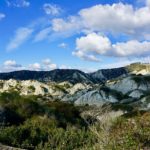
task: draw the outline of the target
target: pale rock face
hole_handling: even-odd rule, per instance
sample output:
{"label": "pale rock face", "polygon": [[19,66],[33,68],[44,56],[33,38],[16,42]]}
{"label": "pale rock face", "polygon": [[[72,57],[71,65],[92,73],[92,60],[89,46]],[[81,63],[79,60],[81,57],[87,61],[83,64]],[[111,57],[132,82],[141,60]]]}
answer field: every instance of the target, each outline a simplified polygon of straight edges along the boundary
{"label": "pale rock face", "polygon": [[80,90],[87,89],[91,88],[91,86],[89,85],[78,83],[76,84],[71,88],[69,89],[69,93],[72,95],[76,92]]}
{"label": "pale rock face", "polygon": [[142,75],[146,75],[150,74],[150,71],[145,69],[142,70],[133,72],[133,73],[137,75],[141,74]]}
{"label": "pale rock face", "polygon": [[80,90],[76,92],[72,95],[68,94],[64,96],[61,100],[63,101],[70,102],[74,102],[78,99],[83,95],[87,93],[89,90],[90,89],[83,89],[85,90]]}
{"label": "pale rock face", "polygon": [[61,98],[66,94],[62,91],[60,90],[56,90],[58,91],[54,91],[54,92],[50,94],[53,96],[55,96],[59,98]]}
{"label": "pale rock face", "polygon": [[15,80],[9,79],[11,80],[5,81],[5,84],[3,86],[3,90],[6,91],[13,87],[15,87],[17,85],[17,81]]}
{"label": "pale rock face", "polygon": [[74,85],[70,83],[65,81],[65,82],[58,83],[58,85],[64,86],[69,85],[71,87]]}
{"label": "pale rock face", "polygon": [[143,97],[143,98],[139,100],[141,106],[139,107],[143,110],[147,110],[150,111],[150,97],[148,96],[147,96]]}
{"label": "pale rock face", "polygon": [[[13,79],[6,81],[1,80],[1,83],[4,85],[0,88],[0,92],[8,91],[12,88],[19,90],[20,94],[23,95],[43,95],[48,94],[56,97],[61,98],[65,96],[66,92],[71,95],[75,94],[76,92],[84,89],[88,89],[92,87],[91,86],[86,84],[78,83],[74,85],[68,82],[57,83],[51,82],[51,83],[49,82],[48,84],[33,80],[20,81],[12,80]],[[62,86],[63,86],[63,89],[59,88],[57,88],[57,85]],[[62,90],[64,89],[65,91]]]}
{"label": "pale rock face", "polygon": [[149,111],[150,109],[150,102],[147,107],[148,109]]}
{"label": "pale rock face", "polygon": [[79,105],[83,105],[87,104],[92,105],[101,105],[107,102],[111,102],[113,103],[119,101],[112,95],[107,93],[102,90],[101,91],[95,90],[94,91],[90,91],[83,95],[75,101],[75,104]]}
{"label": "pale rock face", "polygon": [[53,83],[49,85],[47,84],[42,83],[37,81],[29,80],[25,81],[21,81],[11,80],[13,79],[6,81],[2,81],[1,79],[1,83],[3,83],[3,87],[0,90],[0,92],[2,92],[11,90],[11,88],[15,88],[13,89],[19,90],[20,94],[23,95],[44,95],[48,93],[48,94],[61,95],[63,94],[60,91],[56,91],[53,87]]}
{"label": "pale rock face", "polygon": [[137,85],[139,84],[137,83],[130,77],[125,77],[127,78],[123,78],[122,80],[119,80],[113,84],[111,84],[107,83],[106,85],[111,89],[112,89],[122,92],[124,94],[126,94],[131,91],[137,90],[141,90],[146,91],[150,89],[150,83],[142,84]]}
{"label": "pale rock face", "polygon": [[131,97],[135,98],[139,98],[143,95],[144,95],[143,91],[139,90],[135,90],[133,91],[128,95]]}
{"label": "pale rock face", "polygon": [[[20,84],[22,88],[21,90],[21,94],[24,95],[32,94],[37,95],[44,95],[45,93],[43,89],[44,88],[46,88],[47,90],[48,86],[44,84],[37,81],[33,81],[29,80],[27,81],[21,81],[21,84]],[[31,86],[33,89],[30,89]]]}
{"label": "pale rock face", "polygon": [[129,79],[131,78],[124,78],[123,80],[119,80],[119,81],[113,84],[107,84],[108,87],[115,90],[122,92],[124,94],[126,94],[128,92],[138,88],[138,87],[135,81],[131,80]]}

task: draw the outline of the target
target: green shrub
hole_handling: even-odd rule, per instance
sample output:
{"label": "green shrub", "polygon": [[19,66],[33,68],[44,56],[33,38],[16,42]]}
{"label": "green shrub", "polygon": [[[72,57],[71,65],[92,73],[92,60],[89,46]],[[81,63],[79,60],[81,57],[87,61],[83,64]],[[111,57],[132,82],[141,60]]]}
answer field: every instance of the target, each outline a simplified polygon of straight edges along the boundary
{"label": "green shrub", "polygon": [[57,127],[57,123],[56,120],[50,120],[47,118],[34,117],[34,118],[28,120],[22,125],[18,126],[14,126],[3,128],[0,129],[0,141],[5,144],[17,147],[31,149],[40,149],[41,143],[43,147],[42,149],[53,149],[60,148],[65,150],[69,150],[81,147],[88,144],[92,145],[93,144],[95,139],[92,133],[84,128],[80,129],[69,126],[65,129]]}

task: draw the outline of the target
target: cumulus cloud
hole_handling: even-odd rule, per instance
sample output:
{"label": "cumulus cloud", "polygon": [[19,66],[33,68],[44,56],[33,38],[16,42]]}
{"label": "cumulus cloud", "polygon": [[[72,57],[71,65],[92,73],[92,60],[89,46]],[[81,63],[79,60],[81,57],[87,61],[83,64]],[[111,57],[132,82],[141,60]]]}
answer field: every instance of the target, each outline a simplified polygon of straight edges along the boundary
{"label": "cumulus cloud", "polygon": [[3,64],[1,68],[1,71],[6,72],[15,71],[19,70],[23,70],[25,68],[23,66],[19,64],[14,60],[6,60]]}
{"label": "cumulus cloud", "polygon": [[77,38],[76,43],[76,52],[75,50],[72,54],[84,60],[92,61],[97,62],[101,61],[93,55],[103,55],[107,53],[109,50],[110,52],[111,47],[111,43],[109,39],[108,38],[95,33],[91,33],[87,35],[79,38]]}
{"label": "cumulus cloud", "polygon": [[[125,4],[121,2],[120,3],[108,4],[103,5],[101,4],[80,10],[77,15],[66,17],[68,18],[57,18],[52,20],[51,32],[49,34],[56,35],[62,37],[68,37],[77,34],[82,33],[86,35],[76,39],[76,50],[72,54],[84,60],[99,62],[98,56],[103,55],[103,56],[124,57],[129,57],[133,56],[135,57],[146,56],[149,52],[150,28],[150,16],[149,18],[150,10],[150,0],[145,0],[145,6],[137,7],[137,8],[130,4]],[[112,43],[111,40],[106,35],[110,35],[116,39],[116,43]],[[117,39],[121,37],[127,37],[123,40],[117,43]]]}
{"label": "cumulus cloud", "polygon": [[0,72],[9,72],[14,71],[25,70],[40,71],[49,71],[57,69],[71,69],[71,67],[66,65],[61,65],[59,66],[51,61],[48,57],[47,59],[44,59],[40,62],[38,62],[32,63],[26,66],[19,64],[14,60],[7,60],[2,64],[0,64]]}
{"label": "cumulus cloud", "polygon": [[99,59],[95,56],[105,56],[124,57],[136,57],[145,56],[148,54],[150,54],[150,42],[146,41],[141,42],[136,40],[132,40],[125,42],[118,42],[114,44],[113,45],[109,39],[109,38],[102,36],[96,33],[91,33],[87,35],[79,38],[76,41],[76,51],[73,52],[73,56],[74,55],[82,59],[92,61],[99,61]]}
{"label": "cumulus cloud", "polygon": [[46,14],[49,15],[55,16],[60,14],[62,11],[62,9],[58,6],[53,4],[47,3],[46,2],[43,6],[43,8]]}
{"label": "cumulus cloud", "polygon": [[130,39],[143,40],[149,40],[150,38],[150,16],[149,18],[150,11],[149,2],[150,0],[145,0],[146,2],[145,6],[144,6],[137,8],[130,4],[119,3],[109,4],[101,5],[103,4],[96,5],[88,8],[82,9],[75,15],[73,16],[69,16],[65,18],[55,18],[51,20],[51,26],[43,29],[36,35],[35,41],[40,41],[46,39],[54,39],[62,37],[64,38],[69,37],[75,34],[79,34],[81,33],[88,34],[92,32],[99,32],[103,34],[103,35],[110,34],[116,37],[125,36],[126,36]]}
{"label": "cumulus cloud", "polygon": [[149,25],[150,27],[150,20],[149,13],[150,15],[150,10],[147,6],[140,8],[136,9],[131,5],[120,3],[116,3],[118,4],[108,5],[97,5],[90,8],[84,9],[79,12],[79,13],[81,17],[84,22],[85,27],[91,29],[95,31],[104,32],[109,32],[115,34],[125,34],[131,36],[137,36],[135,35],[142,36],[140,35],[144,36],[147,32],[150,32]]}
{"label": "cumulus cloud", "polygon": [[34,63],[29,65],[29,70],[40,71],[42,70],[40,69],[42,69],[40,64],[38,63]]}
{"label": "cumulus cloud", "polygon": [[52,62],[50,59],[45,59],[41,62],[43,63],[34,63],[29,65],[29,70],[40,71],[48,71],[52,70],[57,69],[57,65],[53,63]]}
{"label": "cumulus cloud", "polygon": [[17,61],[12,60],[8,60],[4,62],[4,66],[7,67],[20,67],[22,65],[19,65],[15,62]]}
{"label": "cumulus cloud", "polygon": [[112,54],[115,56],[124,57],[131,56],[135,57],[146,56],[148,54],[150,54],[150,42],[146,41],[140,42],[136,40],[130,40],[132,41],[117,43],[112,45]]}
{"label": "cumulus cloud", "polygon": [[12,6],[13,7],[19,7],[17,8],[25,7],[29,7],[30,6],[30,2],[26,0],[6,0],[6,2],[9,8],[10,7]]}
{"label": "cumulus cloud", "polygon": [[149,0],[147,0],[147,5],[144,6],[139,8],[135,8],[131,5],[129,4],[117,3],[111,5],[109,4],[102,5],[102,4],[97,5],[87,8],[80,10],[76,16],[72,16],[67,18],[68,19],[56,18],[58,19],[53,19],[52,24],[52,28],[54,32],[62,32],[62,31],[66,32],[68,31],[75,34],[81,31],[91,31],[96,32],[109,33],[117,35],[125,35],[130,36],[133,38],[149,38],[150,40],[150,36],[146,36],[148,35],[146,34],[150,32],[150,16],[149,18],[150,11],[149,4],[150,4]]}
{"label": "cumulus cloud", "polygon": [[18,29],[17,30],[14,36],[10,42],[7,46],[7,51],[9,51],[13,50],[17,48],[21,45],[29,38],[33,31],[33,29],[23,27]]}
{"label": "cumulus cloud", "polygon": [[76,49],[79,50],[83,50],[81,51],[86,52],[93,51],[95,53],[99,54],[103,54],[110,49],[111,45],[111,44],[108,38],[97,34],[95,33],[91,33],[86,36],[79,38],[77,38],[76,43]]}
{"label": "cumulus cloud", "polygon": [[83,50],[80,50],[72,52],[72,55],[76,56],[84,60],[88,61],[99,62],[100,60],[93,55],[89,54],[85,54],[87,53],[82,51]]}
{"label": "cumulus cloud", "polygon": [[52,62],[50,59],[45,59],[42,61],[43,65],[43,70],[47,70],[45,71],[57,69],[57,65],[53,63]]}

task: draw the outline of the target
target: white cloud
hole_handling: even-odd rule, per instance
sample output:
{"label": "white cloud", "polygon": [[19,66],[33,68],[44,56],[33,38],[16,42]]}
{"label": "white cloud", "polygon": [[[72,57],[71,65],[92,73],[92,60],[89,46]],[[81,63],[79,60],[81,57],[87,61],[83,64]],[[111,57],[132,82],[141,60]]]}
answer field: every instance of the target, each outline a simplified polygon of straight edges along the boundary
{"label": "white cloud", "polygon": [[52,70],[57,69],[57,65],[52,63],[53,64],[48,65],[47,68],[48,69]]}
{"label": "white cloud", "polygon": [[107,53],[107,51],[110,51],[111,47],[111,43],[109,39],[106,37],[99,35],[95,33],[91,33],[86,36],[80,37],[82,38],[77,38],[76,43],[76,51],[72,54],[80,58],[85,60],[99,62],[99,59],[95,56],[93,56],[97,54],[99,55],[103,55]]}
{"label": "white cloud", "polygon": [[89,54],[86,54],[86,52],[84,52],[81,50],[77,51],[72,52],[72,55],[76,56],[84,60],[88,61],[99,62],[100,60],[93,55]]}
{"label": "white cloud", "polygon": [[1,68],[1,71],[6,72],[14,71],[18,70],[22,70],[25,68],[21,66],[23,65],[17,64],[18,63],[14,60],[6,60],[3,64]]}
{"label": "white cloud", "polygon": [[47,70],[45,71],[57,69],[57,65],[53,63],[52,62],[50,59],[45,59],[42,61],[43,65],[43,70]]}
{"label": "white cloud", "polygon": [[51,20],[51,26],[44,29],[37,35],[36,39],[39,41],[47,38],[48,39],[62,38],[69,37],[75,34],[79,34],[81,33],[88,34],[92,32],[99,32],[103,34],[104,36],[107,32],[107,34],[111,34],[116,37],[125,36],[129,37],[130,39],[145,40],[149,40],[150,38],[150,16],[149,18],[150,10],[149,3],[150,0],[147,0],[147,4],[145,6],[137,8],[130,4],[116,3],[112,4],[107,4],[103,5],[101,4],[93,6],[88,8],[82,9],[77,14],[73,16],[69,16],[66,18],[56,18]]}
{"label": "white cloud", "polygon": [[6,0],[6,2],[9,8],[10,7],[12,6],[13,7],[19,7],[17,8],[25,7],[29,7],[30,6],[30,2],[26,0],[12,0],[14,1],[10,0]]}
{"label": "white cloud", "polygon": [[0,14],[0,19],[1,21],[4,17],[5,19],[5,14],[1,13]]}
{"label": "white cloud", "polygon": [[51,20],[51,25],[48,24],[48,25],[41,30],[35,35],[34,42],[38,42],[46,39],[49,41],[54,41],[59,38],[66,38],[72,35],[76,32],[77,33],[82,32],[78,30],[81,29],[80,22],[76,21],[77,17],[72,17],[74,16],[67,18],[66,21],[62,19],[56,18]]}
{"label": "white cloud", "polygon": [[146,41],[142,42],[140,42],[136,40],[130,40],[132,41],[117,43],[112,45],[112,51],[113,55],[121,57],[133,56],[134,57],[147,56],[145,55],[150,54],[150,42]]}
{"label": "white cloud", "polygon": [[95,33],[91,33],[87,35],[77,39],[76,42],[76,51],[73,52],[73,56],[74,55],[82,59],[92,61],[98,61],[98,58],[95,56],[105,56],[124,57],[134,57],[147,56],[149,53],[150,55],[150,42],[146,41],[140,42],[136,40],[132,40],[125,42],[119,42],[115,44],[112,44],[110,40],[108,38]]}
{"label": "white cloud", "polygon": [[86,52],[93,51],[95,53],[99,54],[103,54],[107,52],[106,51],[110,50],[111,45],[110,40],[106,37],[99,35],[95,33],[91,33],[86,36],[79,38],[77,38],[76,43],[76,49],[79,50],[83,50],[81,51]]}
{"label": "white cloud", "polygon": [[29,66],[29,70],[40,71],[41,71],[41,65],[38,63],[33,63],[35,64],[30,64]]}
{"label": "white cloud", "polygon": [[16,32],[14,36],[10,42],[7,46],[6,50],[7,49],[9,51],[10,51],[17,48],[21,45],[29,38],[33,31],[33,29],[27,28],[21,27],[23,28],[19,28]]}
{"label": "white cloud", "polygon": [[46,28],[42,30],[35,36],[34,41],[36,42],[41,41],[45,39],[49,36],[51,32],[51,28],[49,27]]}
{"label": "white cloud", "polygon": [[63,33],[68,35],[69,36],[75,33],[82,32],[78,30],[82,29],[81,28],[81,24],[82,24],[81,20],[77,19],[79,18],[75,16],[71,16],[69,17],[65,20],[60,18],[54,19],[52,21],[52,28],[53,32],[60,33],[62,34]]}
{"label": "white cloud", "polygon": [[109,4],[101,5],[103,4],[93,6],[93,7],[88,8],[80,10],[78,14],[75,16],[68,17],[67,19],[57,18],[58,19],[53,19],[52,24],[52,28],[54,32],[68,32],[72,34],[69,34],[70,35],[78,33],[82,31],[89,31],[105,33],[109,33],[117,35],[125,35],[129,36],[133,38],[138,38],[145,39],[149,38],[150,40],[150,36],[146,36],[150,33],[150,27],[149,29],[150,23],[150,18],[149,16],[150,12],[149,3],[150,0],[147,0],[147,5],[139,8],[135,8],[131,5],[129,4],[117,3],[111,5]]}
{"label": "white cloud", "polygon": [[55,16],[60,14],[62,11],[62,9],[58,6],[53,4],[45,3],[43,6],[43,8],[46,14],[49,15]]}
{"label": "white cloud", "polygon": [[17,64],[16,61],[12,60],[8,60],[4,62],[4,66],[9,67],[7,66],[12,67],[18,67],[19,66],[20,68],[20,65]]}
{"label": "white cloud", "polygon": [[139,35],[143,35],[148,32],[150,32],[149,25],[150,27],[150,20],[149,13],[150,15],[150,10],[147,6],[140,8],[136,9],[131,5],[124,4],[120,3],[116,4],[110,5],[97,5],[90,8],[84,9],[79,12],[79,13],[81,17],[83,21],[84,19],[84,24],[86,28],[89,28],[95,31],[105,32],[109,32],[117,34],[124,34],[132,36]]}
{"label": "white cloud", "polygon": [[48,58],[43,60],[42,59],[41,63],[38,63],[38,62],[30,64],[26,66],[24,66],[20,64],[19,64],[14,60],[7,60],[1,65],[0,63],[0,72],[9,72],[13,71],[26,70],[41,71],[49,71],[57,69],[71,69],[71,67],[70,66],[62,65],[61,64],[58,68],[57,64],[54,63]]}

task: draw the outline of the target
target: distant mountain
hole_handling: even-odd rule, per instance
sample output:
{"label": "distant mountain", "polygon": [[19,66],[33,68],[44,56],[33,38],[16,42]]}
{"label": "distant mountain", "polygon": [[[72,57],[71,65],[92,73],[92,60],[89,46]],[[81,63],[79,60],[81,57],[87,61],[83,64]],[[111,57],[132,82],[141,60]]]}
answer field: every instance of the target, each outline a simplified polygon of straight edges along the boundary
{"label": "distant mountain", "polygon": [[139,63],[135,63],[131,64],[127,66],[118,68],[108,69],[102,69],[90,74],[90,76],[97,82],[102,81],[106,82],[105,81],[113,79],[120,77],[128,76],[128,75],[132,74],[141,75],[139,74],[143,75],[150,74],[150,64],[143,63],[145,64]]}
{"label": "distant mountain", "polygon": [[69,82],[74,84],[77,83],[89,83],[93,84],[97,83],[97,84],[106,82],[108,80],[115,79],[119,77],[123,77],[127,76],[131,74],[137,74],[135,75],[141,74],[143,75],[150,74],[150,64],[135,63],[128,66],[123,67],[119,68],[109,69],[102,69],[97,71],[93,73],[85,73],[79,70],[71,69],[58,69],[50,71],[28,71],[26,70],[22,71],[18,71],[7,73],[0,73],[0,80],[7,80],[11,79],[20,80],[35,80],[43,82]]}
{"label": "distant mountain", "polygon": [[127,75],[128,73],[127,69],[125,67],[121,67],[121,68],[108,69],[104,69],[96,71],[96,72],[88,74],[97,82],[106,81],[111,79],[118,78],[118,77]]}
{"label": "distant mountain", "polygon": [[28,71],[26,70],[22,71],[18,71],[7,73],[0,73],[0,79],[3,80],[15,79],[16,80],[36,80],[44,82],[52,82],[50,81],[57,82],[62,82],[67,81],[73,83],[93,83],[94,81],[92,77],[90,75],[78,70],[66,69],[61,69],[63,70],[57,69],[56,70],[48,71]]}

